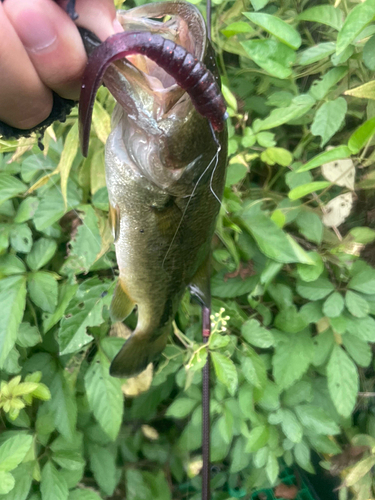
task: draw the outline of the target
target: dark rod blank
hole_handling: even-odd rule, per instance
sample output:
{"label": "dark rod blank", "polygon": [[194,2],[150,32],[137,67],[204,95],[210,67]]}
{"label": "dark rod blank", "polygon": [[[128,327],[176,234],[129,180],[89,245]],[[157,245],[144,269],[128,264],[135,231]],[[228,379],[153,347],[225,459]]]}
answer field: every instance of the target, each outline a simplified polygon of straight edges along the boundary
{"label": "dark rod blank", "polygon": [[[203,370],[202,402],[202,456],[203,460],[202,475],[202,500],[210,500],[211,497],[210,492],[210,357],[208,349],[207,352],[207,360]],[[210,308],[203,306],[202,309],[202,334],[204,343],[208,343],[211,330]]]}

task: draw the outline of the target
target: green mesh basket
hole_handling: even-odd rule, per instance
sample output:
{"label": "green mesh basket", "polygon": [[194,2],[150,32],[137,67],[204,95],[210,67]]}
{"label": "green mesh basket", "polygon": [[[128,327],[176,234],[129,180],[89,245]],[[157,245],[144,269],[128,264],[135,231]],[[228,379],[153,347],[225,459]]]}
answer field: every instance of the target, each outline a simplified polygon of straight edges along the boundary
{"label": "green mesh basket", "polygon": [[[273,489],[261,489],[255,491],[251,496],[251,500],[284,500],[280,497],[276,498],[273,492]],[[314,494],[310,490],[303,477],[301,477],[301,482],[300,489],[295,500],[317,500]],[[291,468],[285,468],[280,475],[281,482],[287,485],[296,485],[297,483],[296,478]]]}

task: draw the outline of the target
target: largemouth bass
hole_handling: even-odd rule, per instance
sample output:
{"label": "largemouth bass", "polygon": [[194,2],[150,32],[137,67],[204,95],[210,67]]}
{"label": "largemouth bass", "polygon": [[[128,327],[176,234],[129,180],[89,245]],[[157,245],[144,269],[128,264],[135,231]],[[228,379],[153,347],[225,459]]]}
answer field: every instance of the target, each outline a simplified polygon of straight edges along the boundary
{"label": "largemouth bass", "polygon": [[[115,244],[119,275],[111,306],[112,321],[122,321],[138,306],[138,320],[136,329],[111,364],[111,374],[120,377],[132,376],[144,370],[165,348],[171,329],[171,325],[186,287],[205,305],[209,305],[209,264],[210,246],[223,190],[227,157],[227,127],[220,131],[198,112],[188,93],[163,69],[144,55],[135,54],[112,64],[107,68],[103,80],[117,101],[112,120],[112,130],[106,145],[106,177],[110,206],[110,218]],[[162,2],[145,5],[126,11],[118,11],[118,18],[125,31],[159,34],[184,48],[196,58],[204,63],[214,76],[219,79],[212,48],[208,40],[205,23],[197,8],[187,3]],[[212,103],[202,103],[208,109]]]}

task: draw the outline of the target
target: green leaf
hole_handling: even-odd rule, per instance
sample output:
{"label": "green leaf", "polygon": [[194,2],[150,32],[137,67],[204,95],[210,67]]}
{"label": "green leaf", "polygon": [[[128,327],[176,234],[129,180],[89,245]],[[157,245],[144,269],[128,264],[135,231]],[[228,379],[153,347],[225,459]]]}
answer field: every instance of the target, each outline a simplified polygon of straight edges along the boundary
{"label": "green leaf", "polygon": [[302,51],[297,54],[296,64],[303,66],[312,64],[321,60],[329,56],[334,53],[336,48],[335,43],[331,42],[324,42],[317,45],[308,48]]}
{"label": "green leaf", "polygon": [[348,288],[350,288],[359,292],[367,294],[373,294],[375,290],[375,270],[371,269],[366,269],[354,275],[348,284]]}
{"label": "green leaf", "polygon": [[61,189],[62,195],[64,202],[66,208],[68,204],[67,195],[67,188],[70,171],[73,164],[73,162],[78,151],[79,142],[78,133],[78,124],[79,123],[75,122],[69,131],[65,139],[64,144],[59,163],[57,167],[60,173],[61,177]]}
{"label": "green leaf", "polygon": [[327,298],[323,305],[323,312],[328,318],[336,317],[340,316],[340,315],[344,308],[344,299],[340,293],[338,292],[334,292]]}
{"label": "green leaf", "polygon": [[59,294],[58,303],[56,308],[53,314],[45,314],[43,318],[43,329],[44,333],[48,332],[62,317],[67,307],[71,300],[76,294],[78,288],[78,284],[72,285],[66,282],[59,286]]}
{"label": "green leaf", "polygon": [[331,89],[333,87],[342,80],[344,76],[348,73],[348,67],[338,67],[332,69],[325,74],[320,80],[314,80],[310,88],[309,93],[312,97],[318,101],[323,100]]}
{"label": "green leaf", "polygon": [[307,94],[302,94],[295,97],[292,102],[290,106],[284,108],[280,108],[273,110],[267,118],[261,121],[257,132],[274,128],[286,123],[301,117],[309,111],[315,103],[315,99]]}
{"label": "green leaf", "polygon": [[23,276],[12,276],[4,279],[0,280],[0,303],[2,307],[2,317],[0,323],[0,365],[1,367],[16,342],[17,334],[24,312],[26,300],[26,278]]}
{"label": "green leaf", "polygon": [[14,469],[22,462],[26,455],[29,451],[32,445],[33,440],[32,436],[25,434],[18,433],[14,436],[7,439],[0,447],[0,471],[10,472]]}
{"label": "green leaf", "polygon": [[375,456],[372,455],[360,461],[352,468],[348,474],[345,479],[344,484],[349,487],[355,485],[363,477],[370,471],[375,464]]}
{"label": "green leaf", "polygon": [[65,480],[49,460],[45,465],[42,470],[40,490],[41,490],[42,500],[67,500],[69,494],[67,485]]}
{"label": "green leaf", "polygon": [[308,162],[297,170],[297,172],[302,172],[307,171],[320,166],[326,163],[338,160],[347,158],[351,156],[351,150],[346,146],[339,146],[319,154],[313,158]]}
{"label": "green leaf", "polygon": [[12,254],[7,254],[0,257],[0,277],[9,276],[15,274],[21,274],[25,272],[26,268],[22,260],[16,256]]}
{"label": "green leaf", "polygon": [[350,45],[366,26],[372,21],[375,14],[375,7],[372,0],[368,0],[354,7],[349,13],[338,35],[337,40],[336,53],[339,54],[344,51],[346,47]]}
{"label": "green leaf", "polygon": [[170,405],[165,415],[171,417],[180,418],[184,418],[188,416],[193,410],[197,404],[197,401],[192,399],[186,398],[178,398]]}
{"label": "green leaf", "polygon": [[295,54],[294,50],[275,40],[271,39],[265,39],[261,40],[248,40],[244,42],[241,42],[241,45],[250,59],[251,59],[259,66],[273,76],[282,79],[288,78],[292,73],[291,67],[295,60]]}
{"label": "green leaf", "polygon": [[349,232],[350,236],[354,239],[354,241],[358,243],[365,244],[372,243],[375,239],[375,230],[371,229],[367,227],[358,227],[351,229]]}
{"label": "green leaf", "polygon": [[276,328],[288,333],[297,333],[301,331],[306,328],[308,324],[305,319],[303,315],[298,312],[296,306],[293,305],[282,309],[275,318],[275,324]]}
{"label": "green leaf", "polygon": [[346,318],[346,331],[366,341],[371,342],[375,342],[375,319],[369,316],[362,318]]}
{"label": "green leaf", "polygon": [[154,498],[149,487],[147,483],[143,477],[141,471],[134,469],[127,469],[125,474],[126,480],[126,500],[153,500]]}
{"label": "green leaf", "polygon": [[67,500],[101,500],[101,497],[94,491],[90,489],[84,489],[81,488],[74,490],[69,493],[69,499]]}
{"label": "green leaf", "polygon": [[329,392],[332,400],[339,414],[345,417],[349,417],[355,407],[359,385],[358,371],[354,363],[340,346],[336,345],[333,350],[329,361],[327,365],[327,376]]}
{"label": "green leaf", "polygon": [[267,377],[266,372],[266,368],[263,359],[252,349],[249,347],[242,357],[241,366],[242,372],[246,379],[255,387],[262,389],[266,385]]}
{"label": "green leaf", "polygon": [[250,319],[244,323],[241,329],[242,336],[244,337],[247,342],[257,347],[264,348],[271,347],[274,343],[274,338],[272,332],[261,326],[257,320],[253,319]]}
{"label": "green leaf", "polygon": [[305,381],[299,381],[294,384],[288,389],[284,392],[283,397],[283,404],[292,407],[307,401],[311,401],[312,397],[312,387],[310,382],[303,380]]}
{"label": "green leaf", "polygon": [[349,148],[353,154],[357,154],[367,143],[375,133],[375,117],[368,120],[361,125],[350,137],[348,143]]}
{"label": "green leaf", "polygon": [[305,428],[317,434],[335,435],[340,433],[340,429],[336,423],[330,418],[322,408],[308,404],[303,405],[299,405],[295,407],[295,411],[299,420]]}
{"label": "green leaf", "polygon": [[26,257],[26,261],[31,270],[36,271],[47,264],[55,253],[57,248],[57,244],[55,240],[45,238],[41,238],[35,242],[30,252]]}
{"label": "green leaf", "polygon": [[121,389],[121,382],[120,380],[110,376],[109,371],[110,364],[107,358],[103,354],[99,353],[99,357],[96,358],[87,371],[85,377],[85,386],[90,407],[96,419],[104,431],[110,439],[115,440],[118,434],[121,425],[123,413],[123,395]]}
{"label": "green leaf", "polygon": [[236,440],[233,448],[232,457],[230,468],[230,474],[234,474],[244,469],[249,465],[251,458],[251,454],[245,452],[246,442],[244,436],[239,436]]}
{"label": "green leaf", "polygon": [[298,32],[291,26],[281,19],[273,15],[263,13],[247,12],[242,13],[251,21],[262,28],[270,34],[274,36],[281,42],[285,44],[289,47],[293,49],[298,49],[302,43],[301,38]]}
{"label": "green leaf", "polygon": [[29,196],[21,202],[18,208],[17,213],[13,221],[18,224],[25,222],[32,219],[39,204],[38,198],[31,196]]}
{"label": "green leaf", "polygon": [[244,279],[239,276],[231,278],[226,279],[225,275],[228,274],[224,271],[218,273],[212,277],[211,282],[211,287],[212,295],[216,297],[225,298],[231,298],[238,297],[245,294],[248,294],[254,290],[258,282],[258,278],[254,276]]}
{"label": "green leaf", "polygon": [[307,370],[312,360],[313,352],[313,343],[310,335],[308,331],[304,331],[296,334],[291,334],[287,336],[275,346],[275,353],[272,358],[273,374],[276,382],[280,388],[285,389],[289,387],[296,381],[300,379]]}
{"label": "green leaf", "polygon": [[302,21],[306,21],[315,22],[327,25],[339,31],[343,24],[343,14],[340,8],[336,8],[331,5],[325,4],[327,5],[320,5],[307,9],[297,16],[297,20]]}
{"label": "green leaf", "polygon": [[72,450],[68,450],[60,450],[54,451],[52,457],[55,462],[61,467],[71,471],[80,470],[84,467],[85,461],[82,456],[82,454],[78,451]]}
{"label": "green leaf", "polygon": [[313,366],[320,366],[325,363],[329,356],[334,345],[334,337],[332,331],[329,329],[317,335],[313,339],[314,345]]}
{"label": "green leaf", "polygon": [[262,448],[267,444],[269,437],[269,426],[262,425],[253,428],[247,437],[247,441],[245,449],[246,453],[252,453]]}
{"label": "green leaf", "polygon": [[51,392],[51,399],[45,403],[50,412],[53,416],[55,425],[59,431],[67,440],[71,440],[75,433],[77,418],[77,408],[75,396],[65,377],[65,372],[60,370],[55,373],[49,388]]}
{"label": "green leaf", "polygon": [[237,163],[232,163],[234,164],[230,164],[227,168],[226,179],[226,186],[231,186],[236,184],[243,180],[246,176],[248,172],[248,169],[243,164]]}
{"label": "green leaf", "polygon": [[315,472],[310,460],[310,449],[307,444],[303,441],[299,443],[294,447],[294,454],[297,464],[305,470],[310,473],[314,473]]}
{"label": "green leaf", "polygon": [[[296,221],[297,225],[301,234],[310,241],[311,241],[320,245],[323,237],[323,232],[324,228],[321,220],[318,215],[312,212],[308,211],[303,211],[298,214]],[[312,256],[312,260],[315,261],[313,257]]]}
{"label": "green leaf", "polygon": [[375,100],[375,80],[370,81],[364,84],[349,90],[345,91],[344,94],[360,98],[367,99]]}
{"label": "green leaf", "polygon": [[[6,493],[6,497],[1,495],[0,494],[0,499],[7,500],[25,500],[27,498],[32,484],[33,476],[34,462],[28,462],[18,466],[15,470],[11,471],[15,481],[14,487],[10,491]],[[0,490],[2,485],[4,487],[3,479],[0,477]]]}
{"label": "green leaf", "polygon": [[374,55],[375,47],[375,36],[372,36],[366,43],[363,49],[363,53],[362,54],[363,60],[368,69],[369,69],[374,72],[375,68],[375,59]]}
{"label": "green leaf", "polygon": [[309,252],[308,254],[310,258],[314,261],[314,265],[301,264],[297,264],[297,270],[299,275],[303,281],[316,281],[324,270],[324,264],[322,259],[320,255],[316,252]]}
{"label": "green leaf", "polygon": [[357,364],[362,367],[368,367],[371,361],[372,357],[372,353],[370,345],[365,341],[355,336],[348,333],[342,336],[342,343],[348,353]]}
{"label": "green leaf", "polygon": [[370,309],[369,304],[362,296],[357,293],[348,290],[346,293],[345,300],[346,306],[350,313],[355,317],[362,318],[368,315]]}
{"label": "green leaf", "polygon": [[253,7],[255,11],[261,10],[262,9],[268,4],[269,0],[250,0]]}
{"label": "green leaf", "polygon": [[108,299],[106,293],[109,287],[109,283],[103,282],[97,278],[92,278],[82,283],[79,287],[74,298],[70,302],[61,321],[58,336],[59,345],[61,354],[66,354],[76,352],[91,341],[92,337],[87,334],[87,327],[98,326],[103,323],[102,311],[104,305]]}
{"label": "green leaf", "polygon": [[27,186],[14,176],[4,173],[0,173],[0,204],[7,200],[25,192],[27,188]]}
{"label": "green leaf", "polygon": [[220,382],[221,382],[227,387],[228,391],[231,395],[234,395],[237,389],[238,384],[238,380],[237,371],[235,366],[232,360],[220,353],[213,351],[211,354],[211,358],[213,362],[214,367],[216,376]]}
{"label": "green leaf", "polygon": [[238,21],[240,22],[234,22],[230,24],[223,29],[220,30],[223,35],[228,38],[229,38],[238,34],[243,33],[250,33],[254,32],[254,30],[249,24],[249,23],[242,21]]}
{"label": "green leaf", "polygon": [[15,479],[11,473],[0,470],[0,494],[2,495],[6,495],[14,489],[15,485]]}
{"label": "green leaf", "polygon": [[305,196],[309,194],[326,188],[330,186],[331,184],[330,182],[326,181],[315,181],[317,182],[313,182],[299,186],[293,189],[288,193],[288,197],[292,200],[296,200]]}
{"label": "green leaf", "polygon": [[43,271],[39,271],[29,275],[28,280],[28,289],[31,300],[44,311],[52,313],[56,308],[58,296],[58,286],[54,275],[51,273]]}
{"label": "green leaf", "polygon": [[292,411],[288,409],[282,409],[282,417],[281,426],[282,430],[287,438],[294,443],[299,443],[302,439],[303,434],[303,430],[301,425]]}
{"label": "green leaf", "polygon": [[32,240],[32,233],[28,225],[26,224],[19,224],[11,226],[10,235],[10,242],[13,249],[17,252],[24,253],[28,253],[32,246],[33,241]]}
{"label": "green leaf", "polygon": [[345,118],[347,107],[346,101],[342,96],[334,100],[326,102],[317,110],[311,128],[312,135],[319,136],[322,138],[321,145],[322,148],[340,128]]}
{"label": "green leaf", "polygon": [[274,452],[269,452],[267,463],[265,469],[268,479],[272,485],[275,483],[279,475],[279,466],[278,461],[276,456]]}
{"label": "green leaf", "polygon": [[334,290],[334,286],[327,278],[323,277],[319,277],[316,281],[311,282],[307,282],[297,281],[297,292],[303,297],[310,300],[319,300],[324,298]]}
{"label": "green leaf", "polygon": [[276,163],[282,166],[288,166],[293,162],[293,157],[291,153],[284,148],[274,147],[270,147],[261,153],[261,160],[266,163],[270,165],[275,165]]}
{"label": "green leaf", "polygon": [[94,477],[100,488],[105,494],[105,495],[112,496],[116,487],[118,480],[116,465],[116,449],[111,450],[108,448],[96,444],[90,443],[88,449],[89,453],[90,467],[94,475]]}

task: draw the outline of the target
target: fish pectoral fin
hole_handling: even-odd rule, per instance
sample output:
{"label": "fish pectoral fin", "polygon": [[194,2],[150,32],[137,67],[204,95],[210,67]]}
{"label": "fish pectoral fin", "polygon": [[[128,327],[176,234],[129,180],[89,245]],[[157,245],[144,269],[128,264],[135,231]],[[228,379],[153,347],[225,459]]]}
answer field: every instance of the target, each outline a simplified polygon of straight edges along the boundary
{"label": "fish pectoral fin", "polygon": [[110,307],[110,314],[112,322],[122,321],[133,311],[135,304],[133,300],[128,296],[123,287],[121,283],[121,279],[119,279],[115,288]]}
{"label": "fish pectoral fin", "polygon": [[114,240],[115,244],[117,241],[119,236],[120,228],[120,210],[118,206],[113,207],[110,203],[109,208],[109,220],[112,233]]}
{"label": "fish pectoral fin", "polygon": [[201,304],[209,308],[211,303],[210,280],[210,261],[208,257],[199,268],[190,283],[189,288],[193,296],[198,299]]}
{"label": "fish pectoral fin", "polygon": [[140,373],[147,368],[148,364],[154,360],[165,349],[170,331],[170,323],[157,333],[145,334],[136,330],[126,342],[114,359],[110,367],[110,375],[117,377],[132,377]]}

